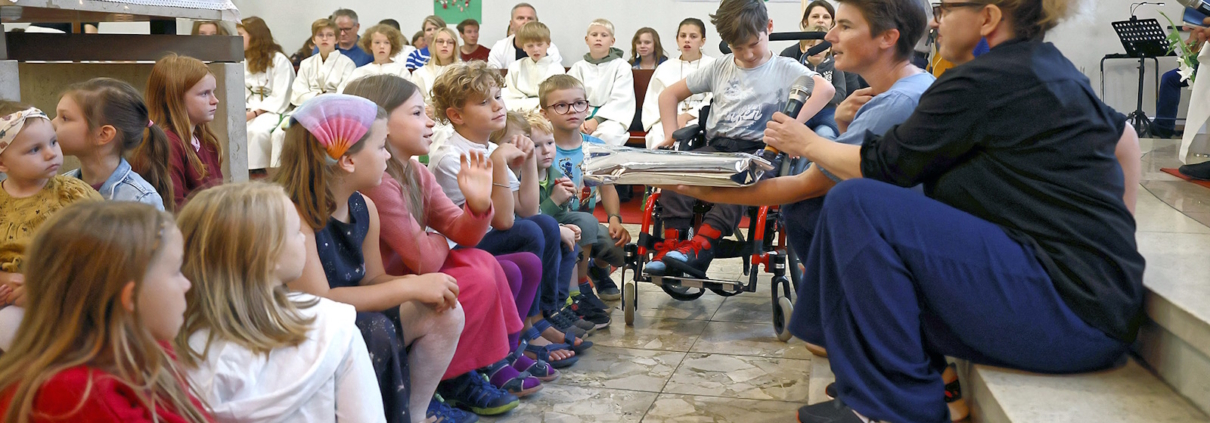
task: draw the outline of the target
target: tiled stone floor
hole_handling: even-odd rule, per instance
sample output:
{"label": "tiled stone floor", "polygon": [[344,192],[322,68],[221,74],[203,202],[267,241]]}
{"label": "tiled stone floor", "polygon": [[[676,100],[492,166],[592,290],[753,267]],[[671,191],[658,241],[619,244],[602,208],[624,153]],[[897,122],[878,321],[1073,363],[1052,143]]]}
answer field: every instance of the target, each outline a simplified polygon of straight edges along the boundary
{"label": "tiled stone floor", "polygon": [[[724,298],[709,292],[695,301],[682,302],[672,299],[656,286],[640,283],[638,308],[634,326],[625,326],[621,310],[615,309],[611,327],[587,338],[597,344],[558,380],[549,384],[539,393],[523,400],[521,406],[504,416],[482,419],[487,422],[794,422],[796,409],[806,403],[811,356],[801,341],[778,342],[772,328],[768,275],[763,275],[757,292]],[[1139,232],[1210,233],[1210,228],[1187,224],[1181,228],[1172,228],[1174,210],[1210,227],[1210,190],[1162,173],[1159,168],[1180,166],[1176,158],[1177,140],[1143,140],[1144,188],[1140,193],[1141,201],[1159,200],[1167,205],[1162,214],[1138,216]],[[713,276],[737,279],[742,271],[740,260],[717,261],[711,271]],[[632,234],[637,234],[637,227],[629,224]],[[609,302],[616,309],[620,303]]]}

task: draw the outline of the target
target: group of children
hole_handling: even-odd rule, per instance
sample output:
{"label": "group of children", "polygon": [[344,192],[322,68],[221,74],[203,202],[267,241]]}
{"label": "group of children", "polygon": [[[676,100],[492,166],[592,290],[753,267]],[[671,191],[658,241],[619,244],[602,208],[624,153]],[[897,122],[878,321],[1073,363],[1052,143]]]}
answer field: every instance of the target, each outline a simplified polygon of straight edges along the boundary
{"label": "group of children", "polygon": [[[588,28],[589,53],[566,74],[549,70],[549,30],[535,19],[520,26],[514,35],[528,57],[511,63],[508,80],[485,61],[461,61],[456,34],[436,21],[429,37],[425,62],[409,76],[397,66],[401,35],[386,23],[369,28],[361,41],[374,55],[363,76],[341,49],[338,20],[318,19],[312,29],[316,53],[294,70],[262,19],[250,17],[237,27],[247,50],[247,113],[250,168],[273,169],[267,181],[222,185],[222,147],[208,127],[218,106],[214,75],[197,59],[171,55],[156,63],[143,96],[126,83],[101,77],[67,89],[52,120],[36,107],[0,103],[0,172],[5,173],[0,200],[0,318],[0,414],[24,422],[31,412],[176,421],[239,420],[466,421],[507,412],[577,361],[593,344],[583,338],[610,325],[609,301],[621,295],[610,277],[631,237],[623,225],[617,192],[612,186],[589,187],[582,172],[586,144],[610,144],[635,113],[630,64],[615,47],[612,23],[597,19]],[[761,8],[754,0],[728,0],[713,21],[736,53],[716,62],[701,56],[705,24],[689,18],[678,27],[679,58],[677,72],[656,70],[658,123],[667,135],[694,118],[694,109],[717,93],[706,131],[740,150],[761,147],[759,134],[786,97],[783,93],[800,74],[822,81],[798,118],[805,121],[832,96],[818,74],[768,51],[768,26],[742,13],[721,13],[732,2]],[[81,169],[59,176],[63,153],[80,157]],[[722,225],[709,218],[699,236],[719,236]],[[438,122],[448,128],[448,140],[432,147]],[[510,110],[511,101],[533,98],[533,106]],[[592,214],[599,202],[609,219],[603,225]],[[696,239],[683,242],[694,251],[711,248]]]}
{"label": "group of children", "polygon": [[[171,55],[156,63],[144,95],[126,83],[101,77],[67,88],[52,120],[39,109],[13,103],[0,104],[3,236],[0,345],[5,419],[45,412],[62,416],[107,415],[121,421],[139,416],[170,421],[243,420],[464,421],[507,412],[570,366],[593,344],[582,338],[610,324],[608,308],[593,292],[593,279],[607,298],[618,298],[609,276],[630,236],[621,225],[616,191],[586,189],[579,171],[583,144],[603,142],[580,131],[588,111],[587,94],[579,80],[563,75],[539,86],[541,112],[507,112],[501,99],[504,77],[481,61],[455,65],[432,82],[430,106],[421,87],[396,75],[373,75],[321,87],[297,85],[290,97],[300,105],[290,112],[272,181],[222,185],[221,148],[208,128],[217,107],[214,76],[196,59]],[[325,64],[344,58],[331,48],[332,30],[317,24],[318,60]],[[450,141],[430,152],[434,122],[425,111],[430,108],[454,131]],[[79,157],[81,168],[60,176],[64,152]],[[591,216],[597,195],[610,216],[608,227]],[[251,121],[271,113],[258,106],[248,112]],[[246,34],[261,30],[252,24],[240,27]],[[430,168],[415,159],[430,154]]]}
{"label": "group of children", "polygon": [[[615,46],[614,24],[601,18],[591,22],[584,37],[589,50],[580,61],[565,69],[548,27],[537,20],[533,6],[523,3],[513,8],[508,37],[491,50],[511,50],[507,57],[488,56],[490,51],[478,43],[479,25],[474,19],[459,23],[455,32],[439,16],[425,16],[417,47],[410,46],[394,21],[389,19],[369,28],[345,48],[346,32],[336,25],[338,20],[349,19],[356,25],[356,14],[344,8],[312,24],[312,36],[297,55],[297,73],[261,18],[247,17],[237,27],[238,34],[245,38],[245,63],[249,167],[258,176],[278,167],[289,112],[314,95],[340,92],[350,81],[376,74],[398,75],[418,85],[433,117],[431,94],[435,81],[455,63],[486,59],[491,67],[506,70],[503,93],[509,111],[538,112],[538,85],[553,75],[568,74],[584,83],[590,108],[581,130],[614,146],[626,145],[632,129],[647,132],[647,145],[653,148],[665,139],[658,108],[658,97],[664,89],[715,60],[702,54],[706,33],[703,21],[689,17],[677,27],[678,58],[668,59],[655,29],[643,28],[634,35],[629,59]],[[691,96],[678,105],[677,129],[694,123],[699,110],[710,102],[709,94]],[[637,110],[632,69],[655,69],[642,110]],[[449,126],[439,123],[434,144],[439,147],[451,133]],[[194,28],[197,34],[219,33],[214,23]],[[355,56],[366,56],[366,63],[358,63]]]}

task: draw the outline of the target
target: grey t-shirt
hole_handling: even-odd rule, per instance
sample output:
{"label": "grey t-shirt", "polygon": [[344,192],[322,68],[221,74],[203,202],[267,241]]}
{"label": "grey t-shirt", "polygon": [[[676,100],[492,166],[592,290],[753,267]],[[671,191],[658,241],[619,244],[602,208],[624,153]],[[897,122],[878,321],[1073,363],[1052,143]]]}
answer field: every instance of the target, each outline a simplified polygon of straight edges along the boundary
{"label": "grey t-shirt", "polygon": [[713,93],[713,101],[706,126],[707,139],[722,137],[750,141],[761,141],[768,122],[774,113],[780,111],[786,102],[791,85],[800,75],[813,76],[817,74],[790,58],[775,56],[757,68],[745,69],[737,65],[732,54],[728,54],[710,65],[691,74],[686,79],[687,88],[694,94],[709,92]]}

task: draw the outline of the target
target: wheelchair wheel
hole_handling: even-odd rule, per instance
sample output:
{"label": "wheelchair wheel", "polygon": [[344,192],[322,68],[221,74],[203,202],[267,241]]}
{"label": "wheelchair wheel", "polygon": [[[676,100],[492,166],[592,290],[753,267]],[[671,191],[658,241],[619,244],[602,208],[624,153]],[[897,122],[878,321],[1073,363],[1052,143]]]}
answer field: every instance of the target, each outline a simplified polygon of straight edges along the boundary
{"label": "wheelchair wheel", "polygon": [[632,326],[634,321],[637,305],[636,301],[637,297],[637,284],[633,282],[626,282],[623,286],[623,301],[624,318],[625,322],[628,326]]}
{"label": "wheelchair wheel", "polygon": [[783,296],[778,298],[777,303],[773,305],[773,323],[777,339],[783,342],[787,342],[792,336],[788,329],[789,320],[793,312],[793,305],[789,298]]}
{"label": "wheelchair wheel", "polygon": [[704,294],[705,290],[698,288],[694,288],[679,286],[674,286],[667,284],[662,284],[661,287],[669,296],[679,301],[690,301],[698,299]]}

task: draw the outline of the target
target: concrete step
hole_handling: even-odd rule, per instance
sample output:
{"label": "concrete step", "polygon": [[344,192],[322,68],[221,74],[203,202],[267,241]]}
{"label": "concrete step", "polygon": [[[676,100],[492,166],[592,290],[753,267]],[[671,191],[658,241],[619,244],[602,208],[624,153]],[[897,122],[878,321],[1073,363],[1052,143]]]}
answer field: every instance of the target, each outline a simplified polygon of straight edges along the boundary
{"label": "concrete step", "polygon": [[1210,423],[1210,418],[1177,393],[1157,377],[1132,359],[1125,366],[1099,372],[1071,375],[1045,375],[960,362],[959,371],[965,395],[972,408],[972,420],[977,423],[1080,422],[1115,423]]}

